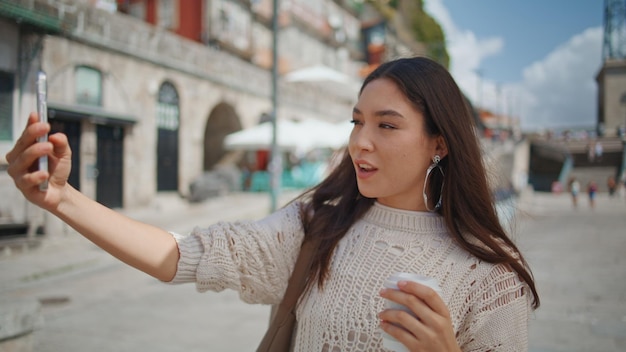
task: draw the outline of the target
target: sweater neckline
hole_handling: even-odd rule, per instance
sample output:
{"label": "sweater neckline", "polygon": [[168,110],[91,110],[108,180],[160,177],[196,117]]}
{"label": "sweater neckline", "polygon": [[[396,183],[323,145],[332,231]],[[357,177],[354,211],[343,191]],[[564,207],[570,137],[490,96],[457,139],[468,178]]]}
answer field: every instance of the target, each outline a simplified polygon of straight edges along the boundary
{"label": "sweater neckline", "polygon": [[383,205],[378,202],[374,202],[372,206],[364,216],[363,219],[368,222],[381,227],[391,230],[406,231],[411,232],[416,231],[420,232],[429,231],[445,231],[446,227],[444,217],[436,213],[417,211],[403,210]]}

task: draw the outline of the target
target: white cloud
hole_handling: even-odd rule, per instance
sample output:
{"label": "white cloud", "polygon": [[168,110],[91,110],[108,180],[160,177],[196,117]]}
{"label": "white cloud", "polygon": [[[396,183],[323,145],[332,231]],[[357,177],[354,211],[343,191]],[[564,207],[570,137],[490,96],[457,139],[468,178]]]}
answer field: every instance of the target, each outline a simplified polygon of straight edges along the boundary
{"label": "white cloud", "polygon": [[480,75],[481,63],[486,58],[500,53],[504,47],[504,39],[500,37],[478,38],[472,31],[459,29],[455,24],[446,8],[441,0],[427,0],[425,4],[425,10],[435,18],[441,25],[445,33],[448,52],[450,56],[450,71],[462,91],[476,104],[489,107],[495,105],[496,97],[496,86],[494,82],[483,79]]}
{"label": "white cloud", "polygon": [[465,94],[478,105],[500,113],[510,114],[521,119],[522,128],[526,130],[552,127],[593,126],[596,120],[597,88],[594,78],[601,66],[602,29],[598,27],[589,29],[573,37],[566,43],[556,48],[542,60],[534,63],[523,70],[523,82],[505,84],[500,86],[493,81],[479,77],[478,71],[484,59],[501,52],[505,44],[502,37],[477,38],[473,32],[458,28],[441,0],[427,0],[424,8],[441,24],[447,39],[447,46],[451,59],[450,71]]}
{"label": "white cloud", "polygon": [[597,116],[597,86],[595,78],[601,66],[602,27],[594,27],[574,36],[566,43],[558,47],[542,60],[534,63],[523,70],[523,80],[518,87],[521,101],[521,121],[523,129],[535,129],[548,127],[594,126]]}

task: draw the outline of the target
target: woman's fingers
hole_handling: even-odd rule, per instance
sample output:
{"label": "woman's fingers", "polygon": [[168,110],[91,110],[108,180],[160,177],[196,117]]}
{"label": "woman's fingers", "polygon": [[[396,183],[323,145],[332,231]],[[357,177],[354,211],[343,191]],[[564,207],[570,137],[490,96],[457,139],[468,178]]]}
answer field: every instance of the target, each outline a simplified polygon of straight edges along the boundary
{"label": "woman's fingers", "polygon": [[[424,335],[428,333],[428,329],[425,328],[421,322],[406,312],[397,310],[387,310],[378,315],[382,319],[380,326],[386,333],[392,336],[410,350],[413,351],[420,350],[420,346],[423,344],[422,341],[427,340]],[[420,336],[416,336],[415,332],[419,332]]]}
{"label": "woman's fingers", "polygon": [[35,190],[43,182],[48,178],[50,174],[48,170],[38,170],[38,160],[41,156],[53,154],[53,144],[49,142],[37,143],[38,138],[47,134],[50,129],[49,124],[38,122],[38,117],[36,113],[31,113],[26,126],[12,149],[7,153],[6,158],[8,165],[7,172],[11,177],[18,188],[31,200],[31,195],[37,197]]}
{"label": "woman's fingers", "polygon": [[422,334],[427,328],[427,322],[434,320],[431,316],[436,314],[428,306],[424,301],[412,294],[398,290],[392,289],[384,289],[381,293],[382,297],[408,308],[411,313],[402,310],[394,309],[387,309],[379,314],[379,318],[384,321],[401,327],[408,332],[415,338],[420,338]]}
{"label": "woman's fingers", "polygon": [[449,312],[445,304],[437,292],[430,287],[413,282],[402,281],[398,283],[398,290],[388,289],[381,291],[381,296],[394,302],[406,307],[412,312],[428,326],[432,325],[441,321],[440,316],[447,320],[449,319]]}
{"label": "woman's fingers", "polygon": [[62,133],[56,133],[49,136],[49,141],[53,147],[53,156],[57,158],[71,158],[71,151],[69,147],[69,143],[66,135]]}
{"label": "woman's fingers", "polygon": [[68,140],[66,135],[61,133],[57,133],[49,136],[49,141],[52,145],[53,149],[49,159],[50,182],[59,186],[63,186],[67,181],[71,167],[71,151]]}
{"label": "woman's fingers", "polygon": [[29,117],[27,125],[24,129],[21,136],[18,139],[12,150],[7,153],[6,158],[9,164],[13,163],[21,153],[22,153],[30,146],[34,144],[37,140],[37,138],[42,136],[48,133],[50,126],[46,123],[39,123],[38,118],[36,113],[31,113]]}
{"label": "woman's fingers", "polygon": [[34,143],[29,145],[25,148],[20,150],[14,149],[11,151],[12,155],[7,155],[7,160],[9,164],[7,171],[11,177],[15,178],[27,173],[34,173],[40,171],[44,171],[47,175],[47,170],[37,170],[37,162],[38,158],[51,152],[53,148],[51,144],[46,142],[42,143]]}
{"label": "woman's fingers", "polygon": [[[410,302],[415,303],[419,300],[422,303],[426,304],[428,308],[436,313],[438,315],[449,319],[449,311],[445,303],[437,292],[432,288],[415,282],[407,281],[400,281],[398,285],[399,290],[409,294],[411,297],[404,297],[410,300]],[[423,307],[423,304],[418,306]]]}
{"label": "woman's fingers", "polygon": [[447,307],[439,295],[432,288],[412,282],[398,282],[398,289],[385,289],[381,291],[381,297],[394,302],[408,308],[408,312],[397,309],[388,309],[378,314],[381,321],[381,328],[397,339],[411,350],[439,350],[440,345],[456,346],[452,324]]}
{"label": "woman's fingers", "polygon": [[[52,149],[51,145],[41,145],[38,143],[29,147],[10,163],[7,172],[13,179],[18,189],[20,189],[25,193],[29,192],[31,188],[36,188],[49,177],[49,172],[46,170],[37,170],[37,159],[42,155],[49,153]],[[48,143],[40,143],[44,144]]]}

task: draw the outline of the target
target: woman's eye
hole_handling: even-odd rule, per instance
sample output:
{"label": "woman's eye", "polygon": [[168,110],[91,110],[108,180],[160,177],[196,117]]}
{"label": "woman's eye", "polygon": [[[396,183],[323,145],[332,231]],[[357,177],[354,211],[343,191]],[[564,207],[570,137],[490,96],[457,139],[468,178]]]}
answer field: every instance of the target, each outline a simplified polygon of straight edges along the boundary
{"label": "woman's eye", "polygon": [[379,124],[379,127],[385,129],[395,129],[396,127],[392,125],[383,123]]}
{"label": "woman's eye", "polygon": [[351,122],[350,123],[354,125],[359,125],[362,123],[359,120],[353,119],[349,121]]}

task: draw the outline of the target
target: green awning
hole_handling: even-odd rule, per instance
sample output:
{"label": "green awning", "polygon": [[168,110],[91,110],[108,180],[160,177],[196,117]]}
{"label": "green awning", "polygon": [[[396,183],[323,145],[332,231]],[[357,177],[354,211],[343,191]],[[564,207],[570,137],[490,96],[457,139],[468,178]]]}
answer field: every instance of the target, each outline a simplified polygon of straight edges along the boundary
{"label": "green awning", "polygon": [[68,105],[59,103],[49,102],[48,105],[48,115],[51,120],[60,115],[61,115],[65,118],[73,120],[87,120],[95,124],[112,125],[134,125],[138,119],[132,116],[113,112],[110,112],[98,107],[79,105]]}
{"label": "green awning", "polygon": [[56,14],[52,8],[43,7],[39,10],[35,10],[28,7],[9,0],[0,0],[0,16],[12,19],[21,24],[25,24],[52,33],[57,33],[61,32],[63,28],[61,19]]}

